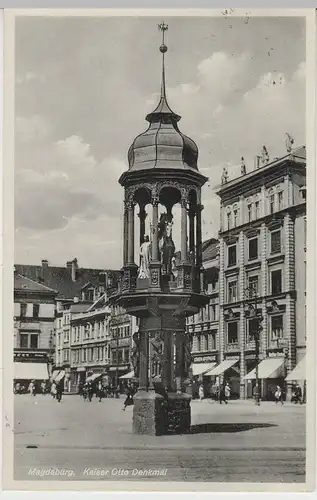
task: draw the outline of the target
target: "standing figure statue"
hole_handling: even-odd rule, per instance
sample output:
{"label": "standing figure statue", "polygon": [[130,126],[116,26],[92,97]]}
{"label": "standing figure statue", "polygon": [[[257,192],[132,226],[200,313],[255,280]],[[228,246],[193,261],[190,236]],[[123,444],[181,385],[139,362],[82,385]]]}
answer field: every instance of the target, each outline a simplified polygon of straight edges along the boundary
{"label": "standing figure statue", "polygon": [[161,263],[163,267],[163,274],[170,275],[172,274],[172,259],[175,255],[175,245],[172,238],[172,215],[167,214],[163,213],[160,217],[158,228],[158,233],[159,249],[160,253]]}
{"label": "standing figure statue", "polygon": [[227,183],[228,181],[228,171],[226,167],[223,167],[223,171],[221,179],[221,183],[222,185]]}
{"label": "standing figure statue", "polygon": [[151,243],[148,236],[145,236],[144,241],[141,246],[140,249],[140,253],[141,259],[139,271],[138,276],[139,279],[145,279],[150,277],[149,265],[150,261],[150,257]]}
{"label": "standing figure statue", "polygon": [[246,175],[246,167],[244,157],[241,157],[241,175]]}
{"label": "standing figure statue", "polygon": [[286,133],[286,139],[285,143],[286,145],[286,149],[288,153],[291,153],[294,142],[294,138],[288,133]]}
{"label": "standing figure statue", "polygon": [[262,165],[267,164],[269,161],[269,154],[265,145],[263,145],[261,152],[261,159]]}

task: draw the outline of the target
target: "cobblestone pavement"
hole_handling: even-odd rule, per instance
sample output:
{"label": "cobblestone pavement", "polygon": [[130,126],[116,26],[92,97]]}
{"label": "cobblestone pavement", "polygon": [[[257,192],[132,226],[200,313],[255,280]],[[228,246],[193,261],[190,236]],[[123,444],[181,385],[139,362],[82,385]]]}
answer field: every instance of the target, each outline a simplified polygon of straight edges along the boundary
{"label": "cobblestone pavement", "polygon": [[[48,396],[24,396],[15,396],[15,479],[53,480],[49,473],[34,472],[36,468],[43,471],[50,468],[67,469],[73,471],[71,477],[61,476],[57,479],[98,480],[201,481],[252,482],[305,482],[305,406],[290,405],[278,406],[273,403],[262,403],[259,408],[250,401],[233,401],[224,406],[210,401],[192,401],[192,434],[173,436],[137,436],[132,434],[132,406],[122,412],[123,400],[107,399],[99,403],[95,398],[91,403],[85,402],[77,396],[65,396],[60,404]],[[141,475],[150,470],[149,476]]]}

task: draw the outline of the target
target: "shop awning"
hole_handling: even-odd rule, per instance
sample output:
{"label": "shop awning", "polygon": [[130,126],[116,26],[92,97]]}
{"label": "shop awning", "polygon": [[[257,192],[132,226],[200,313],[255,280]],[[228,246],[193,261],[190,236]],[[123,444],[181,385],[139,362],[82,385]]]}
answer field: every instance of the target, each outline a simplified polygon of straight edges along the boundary
{"label": "shop awning", "polygon": [[[284,358],[278,357],[273,357],[271,358],[267,358],[261,361],[258,366],[258,379],[279,378],[282,374],[284,362]],[[256,370],[255,368],[247,374],[244,378],[246,380],[256,379]]]}
{"label": "shop awning", "polygon": [[304,357],[288,375],[286,378],[286,381],[299,381],[306,380],[306,357]]}
{"label": "shop awning", "polygon": [[119,377],[121,379],[130,379],[134,378],[134,371],[130,371],[130,372],[126,374]]}
{"label": "shop awning", "polygon": [[206,373],[205,372],[205,376],[216,376],[220,375],[226,371],[238,362],[238,359],[228,359],[223,361],[218,365],[216,366],[211,370]]}
{"label": "shop awning", "polygon": [[204,374],[213,368],[216,364],[215,362],[210,362],[208,363],[194,363],[191,365],[193,376],[196,376]]}
{"label": "shop awning", "polygon": [[55,370],[52,372],[51,379],[52,380],[54,380],[57,375],[59,374],[60,370]]}
{"label": "shop awning", "polygon": [[45,380],[49,379],[48,371],[48,367],[46,363],[41,363],[19,362],[14,362],[14,378],[22,380]]}
{"label": "shop awning", "polygon": [[102,377],[103,374],[101,373],[96,373],[91,375],[86,378],[86,382],[90,382],[94,381],[99,378]]}
{"label": "shop awning", "polygon": [[65,375],[65,371],[63,370],[62,370],[52,379],[56,382],[58,382],[62,380],[62,379]]}

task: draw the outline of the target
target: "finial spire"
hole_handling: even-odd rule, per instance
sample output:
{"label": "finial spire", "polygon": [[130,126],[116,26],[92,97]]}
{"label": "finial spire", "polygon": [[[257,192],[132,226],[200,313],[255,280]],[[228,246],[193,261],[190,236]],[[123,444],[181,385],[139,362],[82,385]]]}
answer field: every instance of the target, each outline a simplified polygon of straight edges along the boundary
{"label": "finial spire", "polygon": [[168,29],[168,25],[163,21],[158,25],[158,29],[162,32],[162,43],[159,48],[159,49],[162,54],[162,72],[161,91],[160,100],[158,105],[153,112],[146,116],[146,120],[150,122],[160,120],[164,116],[171,120],[175,121],[175,122],[179,121],[181,117],[172,111],[167,102],[166,95],[165,72],[165,63],[164,56],[168,49],[167,45],[165,43],[165,33]]}
{"label": "finial spire", "polygon": [[168,49],[167,45],[165,43],[165,33],[168,29],[168,25],[164,23],[164,21],[158,25],[159,30],[162,32],[162,43],[159,49],[162,54],[162,72],[161,93],[161,97],[166,98],[165,77],[165,61],[164,56]]}

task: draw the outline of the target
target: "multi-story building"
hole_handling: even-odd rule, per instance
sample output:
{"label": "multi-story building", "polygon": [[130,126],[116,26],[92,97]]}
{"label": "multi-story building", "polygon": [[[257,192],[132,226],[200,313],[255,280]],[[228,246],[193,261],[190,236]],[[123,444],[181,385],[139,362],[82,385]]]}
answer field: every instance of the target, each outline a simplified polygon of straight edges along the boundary
{"label": "multi-story building", "polygon": [[84,310],[73,315],[70,322],[71,330],[69,343],[70,351],[69,359],[71,374],[71,385],[73,389],[77,389],[80,383],[84,383],[88,377],[92,380],[107,373],[110,361],[109,326],[110,309],[106,302],[106,294],[104,294],[92,305],[88,306],[86,305]]}
{"label": "multi-story building", "polygon": [[[203,257],[205,291],[210,298],[209,303],[199,311],[199,313],[187,319],[187,332],[193,336],[192,351],[192,374],[195,381],[204,383],[205,394],[210,393],[210,386],[212,379],[206,374],[217,364],[218,358],[218,343],[219,305],[219,240],[212,238],[203,243],[202,251]],[[197,387],[193,386],[193,393],[197,392]]]}
{"label": "multi-story building", "polygon": [[[36,285],[37,293],[44,294],[45,301],[49,292],[53,297],[52,301],[53,307],[50,329],[52,333],[50,346],[54,354],[53,367],[59,378],[65,375],[65,386],[70,387],[71,357],[71,323],[73,315],[85,311],[97,301],[116,278],[118,271],[99,269],[80,268],[76,259],[67,262],[65,267],[50,266],[47,260],[42,260],[42,265],[15,265],[16,275],[22,275],[27,282],[29,289],[32,282],[33,289]],[[32,289],[28,295],[26,287],[22,295],[34,296]],[[33,337],[29,337],[29,342],[34,342]]]}
{"label": "multi-story building", "polygon": [[[271,162],[267,157],[262,165],[236,179],[228,180],[226,175],[218,192],[221,202],[219,293],[220,316],[219,321],[219,358],[220,366],[216,371],[220,376],[230,380],[233,390],[240,393],[240,398],[251,397],[255,378],[254,369],[258,358],[262,397],[269,398],[277,384],[284,386],[289,396],[292,382],[284,383],[286,375],[290,373],[305,354],[306,323],[305,318],[305,267],[306,197],[306,147],[300,147]],[[256,311],[262,317],[259,347],[255,341],[257,323],[251,313],[254,302],[250,297],[250,288],[257,297]]]}
{"label": "multi-story building", "polygon": [[14,277],[14,379],[20,381],[33,379],[40,380],[48,379],[52,367],[53,343],[53,336],[55,312],[55,300],[57,291],[18,273],[15,268]]}
{"label": "multi-story building", "polygon": [[110,385],[118,387],[118,385],[122,388],[126,379],[120,377],[133,375],[131,363],[131,352],[133,341],[133,336],[137,329],[137,319],[127,314],[123,308],[114,304],[110,304],[111,313],[110,314],[110,326],[109,324],[110,336],[109,351],[110,355],[109,376]]}

